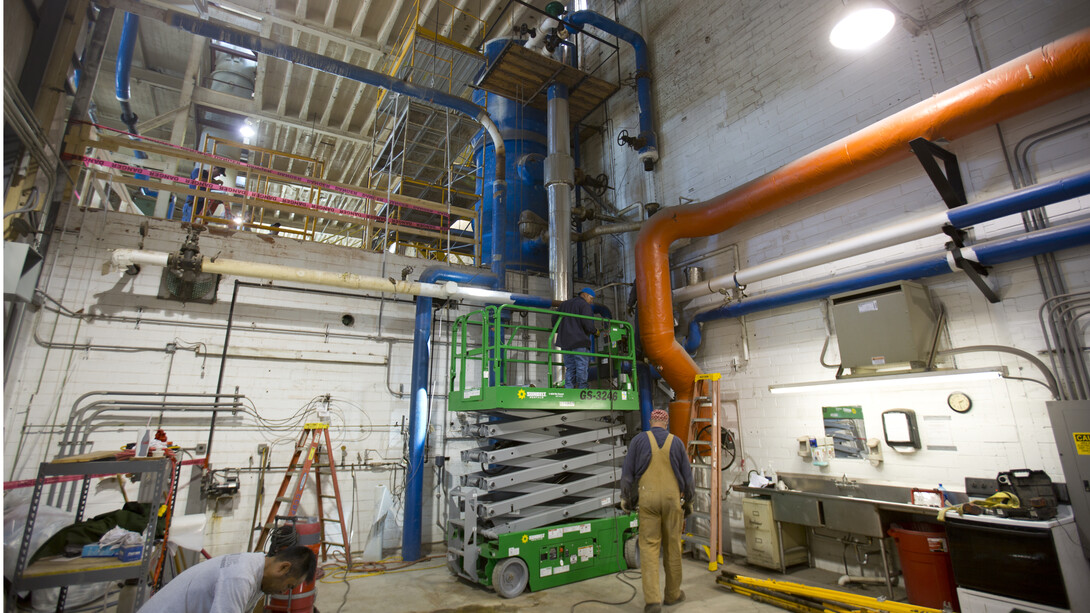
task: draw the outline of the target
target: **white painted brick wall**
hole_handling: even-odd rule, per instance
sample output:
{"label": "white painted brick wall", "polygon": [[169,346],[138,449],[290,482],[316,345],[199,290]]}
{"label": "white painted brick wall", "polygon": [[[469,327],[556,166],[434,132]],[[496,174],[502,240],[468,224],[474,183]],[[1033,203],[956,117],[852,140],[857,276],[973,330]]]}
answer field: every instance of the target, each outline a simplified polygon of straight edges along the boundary
{"label": "white painted brick wall", "polygon": [[[103,270],[111,248],[140,248],[139,217],[75,211],[65,224],[66,234],[56,242],[42,290],[69,309],[94,316],[81,321],[43,308],[27,326],[5,389],[5,479],[33,478],[39,462],[57,455],[61,431],[77,398],[90,391],[215,393],[234,278],[222,278],[216,304],[184,304],[156,299],[161,269],[146,267],[134,278]],[[286,420],[321,395],[330,394],[335,412],[333,434],[335,460],[353,465],[339,474],[342,493],[355,526],[354,545],[361,550],[374,514],[376,486],[385,484],[398,501],[393,520],[387,523],[387,547],[399,547],[404,469],[363,467],[362,463],[400,462],[403,456],[403,432],[408,413],[414,307],[410,299],[385,300],[305,294],[241,286],[234,314],[229,349],[276,353],[278,357],[228,357],[222,390],[229,394],[237,388],[265,420]],[[242,467],[240,496],[207,506],[206,547],[213,555],[245,548],[257,491],[258,443],[271,444],[273,467],[285,467],[301,431],[297,425],[276,430],[259,426],[252,416],[233,418],[221,412],[213,447],[213,468]],[[384,270],[381,254],[249,233],[228,236],[203,234],[200,241],[203,254],[366,275],[399,276],[404,265],[415,267],[409,278],[416,279],[429,263],[421,260],[388,255]],[[449,320],[473,308],[468,305],[441,314],[433,333],[433,394],[444,394],[447,377]],[[153,413],[117,420],[90,435],[91,450],[112,449],[131,441]],[[168,415],[163,426],[173,441],[188,448],[207,440],[208,421],[206,417],[182,419]],[[152,220],[142,247],[148,250],[176,251],[184,235],[175,224]],[[425,468],[424,542],[441,541],[443,532],[436,526],[435,471],[431,462]],[[429,456],[441,450],[445,420],[445,400],[434,400]],[[92,496],[91,514],[117,507],[121,496],[114,490]],[[260,513],[262,522],[283,476],[282,468],[266,476],[266,497]],[[548,279],[532,278],[528,286],[532,293],[545,294]],[[185,509],[189,469],[184,469],[179,507]],[[93,348],[102,345],[146,349],[136,353]],[[294,361],[291,352],[307,352],[321,361]],[[314,513],[314,497],[303,498],[306,511]],[[169,342],[179,346],[173,358],[164,351]],[[341,323],[345,313],[356,318],[351,328]],[[389,350],[390,361],[389,392],[384,361]],[[454,442],[446,452],[456,458],[458,447]],[[509,282],[523,285],[516,274]]]}
{"label": "white painted brick wall", "polygon": [[[825,38],[840,2],[735,1],[676,1],[616,4],[620,21],[647,36],[652,55],[653,93],[661,156],[655,175],[656,193],[644,194],[633,159],[618,153],[605,171],[621,178],[617,201],[652,200],[675,206],[681,197],[698,201],[716,196],[980,73],[962,12],[914,37],[898,27],[877,48],[860,55],[833,50]],[[738,319],[707,324],[697,361],[705,370],[731,373],[725,386],[739,396],[746,463],[730,478],[740,480],[748,468],[774,466],[777,471],[826,474],[912,486],[963,489],[963,479],[1023,466],[1044,469],[1057,480],[1062,475],[1044,404],[1050,394],[1039,384],[1017,381],[916,387],[880,393],[772,396],[767,389],[772,384],[832,379],[833,373],[817,363],[827,329],[820,303],[811,302],[748,315],[749,361],[742,361],[742,327]],[[675,263],[734,242],[741,251],[741,266],[753,265],[944,208],[916,160],[908,160],[737,226],[724,234],[694,241],[673,253]],[[1004,301],[990,305],[961,273],[925,280],[948,314],[947,333],[949,345],[1007,344],[1047,358],[1037,313],[1043,297],[1031,262],[1021,261],[995,267],[989,279]],[[795,437],[822,432],[821,406],[861,404],[869,436],[881,436],[880,412],[892,408],[914,408],[920,418],[950,415],[957,452],[928,451],[902,456],[887,448],[884,461],[877,469],[866,462],[839,460],[823,471],[797,457]],[[1061,0],[1030,5],[1014,0],[983,0],[971,6],[987,69],[1090,25],[1090,12],[1083,1]],[[993,127],[948,144],[958,156],[970,203],[1008,193],[1013,186]],[[750,285],[750,295],[940,250],[946,239],[940,235]],[[1027,157],[1031,172],[1042,182],[1090,169],[1090,131],[1084,128],[1036,146]],[[1009,152],[1029,135],[1085,114],[1090,96],[1083,92],[1026,113],[1001,124]],[[1040,378],[1034,367],[1018,357],[993,352],[957,356],[954,362],[961,367],[1006,366],[1013,376]],[[1090,289],[1090,248],[1057,253],[1071,292]],[[1021,233],[1021,218],[1014,216],[978,225],[971,234],[978,241]],[[1090,198],[1048,206],[1054,224],[1088,218]],[[901,7],[918,17],[937,15],[952,4],[947,0],[916,0]],[[624,115],[619,101],[608,106],[615,133],[603,135],[605,150],[618,129],[635,125],[635,108]],[[975,403],[971,413],[955,416],[946,406],[946,396],[956,388],[969,394]],[[709,277],[734,271],[733,257],[726,252],[702,263]],[[730,500],[735,552],[745,549],[737,495]],[[825,567],[840,568],[840,550],[818,548]],[[622,50],[621,74],[632,71],[631,62]],[[834,341],[826,358],[839,360]]]}

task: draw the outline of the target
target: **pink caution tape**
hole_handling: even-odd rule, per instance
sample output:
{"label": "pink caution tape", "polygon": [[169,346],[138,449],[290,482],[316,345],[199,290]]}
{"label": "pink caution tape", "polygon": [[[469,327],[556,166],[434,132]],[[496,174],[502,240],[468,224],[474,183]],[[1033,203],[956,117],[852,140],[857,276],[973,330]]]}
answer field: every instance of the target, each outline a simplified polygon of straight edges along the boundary
{"label": "pink caution tape", "polygon": [[[294,182],[306,184],[342,194],[358,197],[378,202],[416,210],[445,217],[450,217],[449,213],[380,196],[370,193],[360,191],[308,177],[301,176],[240,161],[227,157],[203,152],[164,141],[144,136],[133,137],[125,131],[85,121],[74,122],[93,126],[101,130],[112,132],[132,137],[134,141],[144,141],[156,143],[177,150],[193,153],[217,160],[253,169],[260,172],[286,178]],[[139,173],[152,175],[150,171],[141,169]],[[215,184],[217,188],[222,186]]]}
{"label": "pink caution tape", "polygon": [[[80,161],[86,167],[98,166],[147,176],[162,180],[166,180],[239,196],[295,206],[313,211],[331,213],[380,222],[388,222],[394,225],[431,230],[442,232],[448,228],[442,226],[393,218],[386,216],[374,215],[265,194],[166,173],[159,171],[116,162],[107,161],[89,157],[69,154],[64,154],[61,158]],[[214,193],[198,197],[214,200]]]}

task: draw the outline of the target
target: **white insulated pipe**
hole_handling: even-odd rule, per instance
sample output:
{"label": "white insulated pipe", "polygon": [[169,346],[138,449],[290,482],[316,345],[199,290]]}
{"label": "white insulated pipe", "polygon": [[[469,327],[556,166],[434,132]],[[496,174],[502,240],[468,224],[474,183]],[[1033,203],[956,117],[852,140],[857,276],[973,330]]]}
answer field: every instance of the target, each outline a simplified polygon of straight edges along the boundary
{"label": "white insulated pipe", "polygon": [[550,32],[559,26],[559,22],[551,17],[544,17],[538,25],[535,31],[535,35],[528,40],[524,46],[528,49],[548,57],[552,55],[545,47],[545,42]]}
{"label": "white insulated pipe", "polygon": [[[422,283],[414,281],[399,281],[381,277],[363,276],[348,272],[334,272],[220,258],[201,257],[200,272],[231,275],[259,279],[288,281],[340,288],[445,299],[469,299],[501,304],[515,304],[515,296],[507,292],[474,287],[464,287],[453,281],[438,283]],[[165,267],[169,266],[170,253],[125,249],[113,250],[111,261],[117,268],[126,268],[131,264]]]}
{"label": "white insulated pipe", "polygon": [[838,585],[845,586],[851,583],[856,583],[878,585],[884,585],[886,582],[886,578],[882,577],[870,577],[860,576],[842,575],[838,580]]}
{"label": "white insulated pipe", "polygon": [[760,281],[886,247],[934,235],[949,223],[948,212],[941,211],[875,230],[856,237],[832,243],[739,270],[733,273],[712,278],[701,283],[673,290],[673,298],[678,301],[688,301],[702,296],[740,287]]}

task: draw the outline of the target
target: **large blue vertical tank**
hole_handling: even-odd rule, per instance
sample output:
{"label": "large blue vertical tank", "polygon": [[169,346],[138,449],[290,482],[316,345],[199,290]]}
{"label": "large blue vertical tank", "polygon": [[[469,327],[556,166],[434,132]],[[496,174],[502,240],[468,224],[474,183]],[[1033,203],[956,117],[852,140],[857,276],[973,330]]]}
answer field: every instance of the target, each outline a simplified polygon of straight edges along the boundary
{"label": "large blue vertical tank", "polygon": [[[506,149],[506,202],[495,204],[490,190],[484,190],[495,180],[494,161],[494,147],[483,131],[478,134],[475,154],[476,162],[483,172],[483,182],[478,182],[477,193],[483,195],[480,201],[481,224],[478,230],[482,242],[481,250],[483,266],[489,262],[493,242],[492,221],[493,206],[506,206],[506,224],[504,258],[508,269],[520,271],[548,272],[547,244],[543,241],[524,241],[518,231],[519,217],[523,210],[531,210],[543,219],[548,219],[547,195],[542,180],[541,164],[547,153],[547,121],[545,112],[526,106],[507,98],[475,89],[473,102],[486,108],[503,136]],[[484,44],[483,51],[490,65],[511,39],[494,39]],[[519,172],[519,163],[531,154],[530,172]]]}

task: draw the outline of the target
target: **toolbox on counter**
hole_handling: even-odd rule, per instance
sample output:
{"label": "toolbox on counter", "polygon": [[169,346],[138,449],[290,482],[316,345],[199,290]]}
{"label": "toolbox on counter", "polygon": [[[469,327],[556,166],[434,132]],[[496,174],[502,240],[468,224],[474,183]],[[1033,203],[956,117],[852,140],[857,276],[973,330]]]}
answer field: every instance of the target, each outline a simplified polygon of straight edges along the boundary
{"label": "toolbox on counter", "polygon": [[1056,492],[1050,477],[1043,470],[1014,469],[1006,472],[1002,472],[997,475],[997,480],[1000,491],[1004,491],[1014,494],[1018,499],[1021,506],[1017,509],[1007,509],[1007,516],[1014,517],[1024,517],[1036,519],[1049,519],[1056,516],[1058,500]]}

